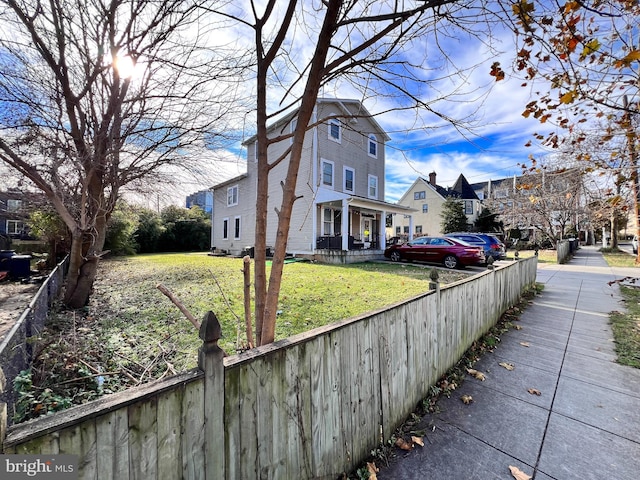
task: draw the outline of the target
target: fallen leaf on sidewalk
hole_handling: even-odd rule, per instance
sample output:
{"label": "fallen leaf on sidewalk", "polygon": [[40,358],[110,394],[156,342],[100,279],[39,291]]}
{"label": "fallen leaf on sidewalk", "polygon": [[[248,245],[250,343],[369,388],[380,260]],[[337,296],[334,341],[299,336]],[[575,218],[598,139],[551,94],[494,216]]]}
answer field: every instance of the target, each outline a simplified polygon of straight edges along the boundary
{"label": "fallen leaf on sidewalk", "polygon": [[474,369],[467,369],[467,372],[471,375],[475,377],[477,379],[481,381],[483,381],[487,378],[486,377],[483,373],[478,371]]}
{"label": "fallen leaf on sidewalk", "polygon": [[527,342],[520,342],[520,345],[525,347],[529,347],[531,345]]}
{"label": "fallen leaf on sidewalk", "polygon": [[523,328],[522,326],[518,325],[513,325],[513,328],[517,330],[522,330]]}
{"label": "fallen leaf on sidewalk", "polygon": [[505,362],[500,362],[499,365],[510,371],[514,370],[515,366],[511,363]]}
{"label": "fallen leaf on sidewalk", "polygon": [[409,451],[413,448],[413,444],[407,441],[400,437],[396,440],[395,444],[397,447],[403,450]]}
{"label": "fallen leaf on sidewalk", "polygon": [[471,395],[463,395],[461,398],[462,402],[467,405],[473,402],[473,399]]}
{"label": "fallen leaf on sidewalk", "polygon": [[411,436],[411,439],[413,443],[421,446],[422,447],[424,446],[424,442],[422,438],[423,437]]}
{"label": "fallen leaf on sidewalk", "polygon": [[540,391],[536,389],[530,388],[529,390],[528,388],[528,393],[539,396],[541,395],[541,393]]}
{"label": "fallen leaf on sidewalk", "polygon": [[523,472],[518,468],[514,466],[509,466],[510,471],[513,477],[517,480],[530,480],[532,477],[528,475]]}

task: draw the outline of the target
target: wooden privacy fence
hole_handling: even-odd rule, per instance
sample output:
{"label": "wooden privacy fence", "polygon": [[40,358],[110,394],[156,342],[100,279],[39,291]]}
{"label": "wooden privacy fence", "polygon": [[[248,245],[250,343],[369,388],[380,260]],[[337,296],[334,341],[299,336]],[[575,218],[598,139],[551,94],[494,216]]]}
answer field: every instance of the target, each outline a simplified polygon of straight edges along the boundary
{"label": "wooden privacy fence", "polygon": [[523,288],[535,283],[537,259],[533,257],[499,267],[394,306],[225,358],[217,346],[220,328],[213,314],[206,315],[199,331],[203,344],[199,358],[199,369],[123,392],[46,417],[11,427],[4,442],[4,453],[78,454],[81,479],[281,479],[335,479],[343,472],[352,472],[381,440],[387,440],[443,373],[456,363],[463,353],[496,322],[503,312],[518,301]]}

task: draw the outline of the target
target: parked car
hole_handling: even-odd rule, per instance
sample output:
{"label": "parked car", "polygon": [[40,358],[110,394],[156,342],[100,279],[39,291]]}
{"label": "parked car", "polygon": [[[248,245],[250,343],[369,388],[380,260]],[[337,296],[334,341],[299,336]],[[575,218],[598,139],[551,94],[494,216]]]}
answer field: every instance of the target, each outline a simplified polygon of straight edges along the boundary
{"label": "parked car", "polygon": [[632,240],[632,248],[633,254],[636,254],[637,256],[638,250],[638,237],[636,236],[634,236]]}
{"label": "parked car", "polygon": [[482,246],[487,260],[491,257],[495,260],[502,260],[506,259],[506,250],[505,246],[496,235],[480,233],[469,233],[461,232],[459,233],[454,233],[446,234],[447,237],[464,241],[472,245]]}
{"label": "parked car", "polygon": [[485,257],[482,247],[471,245],[463,241],[452,238],[440,237],[430,237],[426,236],[416,238],[409,242],[401,244],[392,245],[387,248],[384,253],[385,256],[395,262],[403,260],[418,261],[441,264],[450,269],[475,265],[481,265],[485,263]]}

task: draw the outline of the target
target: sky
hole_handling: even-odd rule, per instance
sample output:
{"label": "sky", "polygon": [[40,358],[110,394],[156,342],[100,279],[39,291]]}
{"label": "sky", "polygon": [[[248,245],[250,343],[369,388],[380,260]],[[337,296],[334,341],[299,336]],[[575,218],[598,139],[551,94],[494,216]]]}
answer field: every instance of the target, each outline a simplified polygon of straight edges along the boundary
{"label": "sky", "polygon": [[[365,95],[364,104],[391,138],[386,147],[385,201],[396,203],[418,177],[428,177],[431,172],[437,173],[437,184],[444,187],[453,186],[460,174],[464,175],[471,184],[522,174],[522,164],[527,164],[530,155],[541,157],[551,153],[536,143],[532,134],[545,132],[537,120],[522,117],[522,113],[532,97],[532,86],[522,87],[522,80],[512,75],[508,68],[515,49],[510,34],[492,32],[494,42],[490,50],[478,40],[467,37],[441,40],[438,47],[444,47],[451,56],[450,63],[461,69],[461,74],[452,73],[440,64],[424,76],[433,75],[433,98],[442,98],[433,102],[433,108],[448,117],[463,121],[465,128],[458,129],[434,115],[420,114],[405,110],[393,110],[401,100],[390,96]],[[320,92],[319,96],[362,99],[363,93],[355,89],[345,81]],[[231,161],[226,164],[230,177],[242,171],[245,151],[228,152]],[[508,77],[499,83],[489,74],[491,63],[500,60]],[[249,115],[247,130],[253,129]],[[432,46],[425,44],[423,48],[428,51]],[[424,92],[424,98],[429,98],[430,92]]]}
{"label": "sky", "polygon": [[[536,120],[526,119],[521,115],[531,98],[531,88],[523,88],[519,79],[511,77],[508,67],[515,51],[510,34],[493,30],[491,34],[491,49],[486,38],[476,38],[456,32],[440,36],[436,47],[431,37],[420,38],[405,55],[407,62],[422,61],[425,67],[418,74],[428,81],[429,88],[416,84],[408,88],[423,89],[419,94],[436,111],[451,118],[464,121],[465,128],[457,129],[437,116],[428,114],[416,115],[410,111],[393,110],[401,100],[388,95],[376,95],[374,91],[363,93],[344,81],[332,85],[321,92],[319,96],[361,99],[391,139],[386,145],[385,201],[396,202],[418,177],[428,177],[431,172],[437,173],[437,183],[444,187],[452,186],[462,173],[471,184],[520,174],[530,155],[543,156],[549,153],[539,146],[524,147],[533,140],[533,132],[541,132],[541,126]],[[238,142],[227,149],[208,153],[204,164],[211,166],[207,175],[197,171],[181,180],[181,187],[162,194],[155,194],[136,200],[152,208],[158,208],[169,203],[184,205],[186,196],[242,173],[245,169],[246,152]],[[313,43],[301,41],[303,33],[296,31],[297,37],[289,41],[291,61],[307,58],[313,47]],[[246,42],[250,35],[239,30],[224,32],[217,30],[217,40],[223,43]],[[500,60],[508,77],[498,83],[489,74],[491,62]],[[248,113],[239,136],[246,138],[255,131],[254,114]],[[278,108],[278,88],[271,87],[274,110]],[[446,64],[438,54],[441,48],[450,57]],[[282,70],[280,80],[288,87]]]}
{"label": "sky", "polygon": [[[536,143],[533,134],[546,132],[537,120],[524,118],[522,113],[532,97],[533,86],[522,87],[523,81],[508,69],[516,50],[511,32],[499,31],[494,24],[489,38],[481,34],[479,39],[456,30],[440,36],[436,45],[432,36],[427,36],[415,42],[405,54],[407,62],[424,62],[424,70],[416,72],[428,81],[428,88],[417,83],[409,86],[437,112],[451,118],[462,121],[465,128],[458,129],[434,115],[414,113],[408,110],[394,110],[402,100],[391,95],[377,95],[375,90],[363,93],[345,81],[335,83],[322,90],[318,96],[362,99],[365,106],[391,138],[386,147],[385,201],[396,203],[418,177],[428,177],[431,172],[437,173],[437,183],[444,187],[453,186],[460,174],[464,175],[471,184],[522,174],[522,164],[527,164],[530,155],[541,157],[551,153]],[[311,48],[298,38],[291,42],[290,58],[308,58]],[[507,76],[505,80],[498,82],[489,74],[492,62],[500,61]],[[228,162],[230,174],[238,174],[238,162]],[[271,87],[272,98],[277,98],[277,88]],[[448,62],[442,60],[441,49],[447,53]],[[253,128],[249,115],[248,130]],[[245,151],[234,153],[241,158]]]}

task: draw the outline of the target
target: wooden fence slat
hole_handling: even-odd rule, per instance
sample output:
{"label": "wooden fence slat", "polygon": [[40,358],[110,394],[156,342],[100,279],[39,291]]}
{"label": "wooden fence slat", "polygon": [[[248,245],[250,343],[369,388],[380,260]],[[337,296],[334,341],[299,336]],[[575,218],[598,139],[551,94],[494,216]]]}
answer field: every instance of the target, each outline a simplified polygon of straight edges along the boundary
{"label": "wooden fence slat", "polygon": [[240,403],[243,396],[240,389],[240,374],[243,367],[235,366],[226,369],[225,378],[225,430],[226,434],[225,449],[225,457],[226,479],[233,479],[240,478],[239,470],[241,461],[241,450],[237,446],[242,444],[241,433],[240,410]]}
{"label": "wooden fence slat", "polygon": [[97,458],[96,435],[96,428],[95,419],[90,419],[73,427],[67,428],[60,432],[59,443],[60,454],[73,454],[79,456],[78,469],[78,476],[82,479],[92,480],[97,479]]}
{"label": "wooden fence slat", "polygon": [[273,393],[274,384],[273,373],[273,368],[274,360],[273,355],[269,355],[262,358],[254,364],[256,385],[256,390],[257,420],[256,418],[257,450],[256,478],[270,478],[269,474],[272,468],[274,447],[273,443],[274,433],[274,427],[275,405]]}
{"label": "wooden fence slat", "polygon": [[297,437],[289,437],[288,423],[295,423],[295,405],[290,405],[287,401],[289,388],[286,365],[286,351],[282,350],[269,355],[271,366],[272,416],[271,429],[271,459],[268,464],[268,471],[262,470],[263,478],[289,478],[287,474],[288,450],[289,443],[296,445]]}
{"label": "wooden fence slat", "polygon": [[101,416],[96,419],[97,470],[100,472],[100,479],[129,480],[129,430],[128,413],[127,409],[120,409]]}
{"label": "wooden fence slat", "polygon": [[157,478],[157,397],[153,397],[140,403],[130,406],[128,410],[129,430],[129,468],[131,480],[147,480]]}
{"label": "wooden fence slat", "polygon": [[182,474],[184,479],[191,480],[205,480],[204,435],[205,424],[204,415],[204,382],[192,382],[186,385],[182,401],[182,407],[181,422],[183,429],[181,447],[182,453]]}
{"label": "wooden fence slat", "polygon": [[311,478],[311,430],[310,417],[311,413],[310,404],[310,376],[311,360],[309,356],[308,344],[304,344],[298,349],[288,349],[286,353],[287,357],[285,361],[287,389],[286,400],[286,408],[289,413],[289,420],[284,426],[287,430],[288,441],[286,445],[286,456],[289,462],[286,466],[286,478],[294,478],[297,474],[304,478]]}
{"label": "wooden fence slat", "polygon": [[260,413],[256,397],[259,383],[253,364],[249,365],[243,364],[240,375],[240,396],[237,400],[240,404],[241,443],[235,446],[240,450],[240,466],[239,475],[233,478],[237,480],[242,480],[250,478],[258,478],[256,473],[258,452],[259,446],[257,442],[258,437],[257,424],[257,417]]}
{"label": "wooden fence slat", "polygon": [[158,478],[164,480],[170,480],[177,479],[182,477],[182,441],[181,434],[182,404],[184,388],[176,388],[178,389],[163,393],[158,396],[157,408],[157,433],[158,443],[157,464]]}

